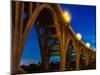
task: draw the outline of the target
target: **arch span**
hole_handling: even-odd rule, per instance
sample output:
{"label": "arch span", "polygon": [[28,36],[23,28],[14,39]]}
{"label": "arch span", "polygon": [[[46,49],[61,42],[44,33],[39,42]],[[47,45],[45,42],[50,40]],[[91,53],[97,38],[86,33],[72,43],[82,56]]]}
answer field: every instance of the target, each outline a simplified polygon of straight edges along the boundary
{"label": "arch span", "polygon": [[32,15],[32,16],[29,20],[27,26],[23,35],[23,39],[25,37],[25,33],[26,35],[30,29],[35,22],[37,18],[41,11],[45,8],[49,10],[49,12],[53,15],[51,16],[53,20],[54,22],[55,20],[55,26],[57,24],[57,20],[56,15],[52,8],[47,4],[42,4],[44,5],[40,5],[40,7],[36,8]]}
{"label": "arch span", "polygon": [[22,50],[24,49],[22,49],[25,41],[27,37],[27,35],[29,32],[32,26],[35,22],[37,20],[38,16],[41,12],[42,10],[47,9],[48,11],[49,12],[50,12],[52,20],[53,18],[54,24],[56,26],[56,30],[58,30],[57,27],[58,29],[57,25],[58,27],[56,15],[52,8],[49,6],[51,5],[45,4],[42,5],[40,5],[40,7],[35,9],[33,13],[31,18],[28,20],[28,24],[27,24],[24,32],[21,39],[20,40],[18,52],[19,51],[18,57],[19,56],[18,58],[17,56],[18,60],[18,64],[17,62],[18,66],[21,58],[21,56],[23,51]]}
{"label": "arch span", "polygon": [[66,50],[67,48],[69,43],[72,42],[72,44],[75,50],[76,50],[76,47],[73,39],[71,38],[70,37],[66,45]]}
{"label": "arch span", "polygon": [[76,48],[74,42],[74,40],[70,39],[69,39],[66,50],[66,62],[65,60],[66,64],[66,70],[72,70],[76,69]]}
{"label": "arch span", "polygon": [[83,49],[85,48],[81,48],[79,51],[79,69],[81,69],[81,70],[86,68],[87,64],[87,54],[85,50]]}

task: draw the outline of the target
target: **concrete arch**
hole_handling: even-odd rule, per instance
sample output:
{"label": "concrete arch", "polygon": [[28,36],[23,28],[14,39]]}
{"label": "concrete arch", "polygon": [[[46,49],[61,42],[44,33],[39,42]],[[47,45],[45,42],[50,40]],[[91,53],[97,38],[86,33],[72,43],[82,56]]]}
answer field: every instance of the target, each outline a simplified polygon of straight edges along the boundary
{"label": "concrete arch", "polygon": [[[84,49],[89,50],[85,48],[83,48],[83,51],[86,58],[85,61],[85,65],[88,66],[89,62],[89,55],[88,51],[84,51],[86,50]],[[80,53],[82,49],[82,47],[79,52],[79,58],[80,60]],[[79,61],[79,62],[80,62],[81,61]]]}
{"label": "concrete arch", "polygon": [[56,26],[57,22],[57,20],[56,15],[53,9],[47,4],[42,4],[44,5],[40,5],[40,7],[35,9],[35,10],[32,15],[32,16],[29,20],[27,26],[23,35],[24,38],[25,35],[29,30],[32,26],[32,23],[33,25],[36,20],[38,16],[44,8],[48,9],[48,11],[53,15],[51,16]]}
{"label": "concrete arch", "polygon": [[[49,11],[52,16],[51,15],[52,20],[53,18],[54,24],[56,27],[57,28],[59,27],[57,27],[58,25],[56,15],[54,11],[50,6],[51,5],[45,4],[41,5],[39,6],[41,7],[36,8],[33,13],[31,18],[28,20],[28,24],[27,25],[24,33],[23,34],[22,38],[20,40],[18,52],[19,51],[18,57],[19,55],[18,60],[18,65],[21,59],[21,56],[23,51],[22,51],[24,43],[27,37],[27,35],[29,32],[32,26],[35,22],[38,17],[38,16],[45,7],[48,11],[48,13]],[[57,30],[59,29],[55,29]],[[57,32],[58,34],[58,31]]]}
{"label": "concrete arch", "polygon": [[83,51],[84,55],[86,59],[85,58],[85,63],[87,66],[87,61],[88,57],[86,51],[85,52],[84,48],[82,48],[80,49],[78,55],[79,53],[79,63],[80,61],[80,54],[83,49]]}
{"label": "concrete arch", "polygon": [[91,60],[93,56],[93,54],[90,50],[88,55],[89,61],[90,64],[91,62]]}
{"label": "concrete arch", "polygon": [[66,49],[67,49],[70,42],[71,40],[72,43],[73,48],[74,47],[76,53],[76,46],[73,40],[71,39],[73,38],[69,38],[69,39],[66,45]]}
{"label": "concrete arch", "polygon": [[[75,62],[77,61],[76,54],[77,50],[76,52],[76,47],[73,39],[71,38],[69,38],[66,48],[66,55],[65,59],[66,59],[65,63],[67,66],[68,62],[67,58],[68,52],[68,47],[70,42],[71,42],[73,47],[75,51]],[[74,68],[76,68],[76,63],[75,63],[74,67],[75,66]],[[65,67],[67,67],[66,65]],[[70,67],[71,67],[71,66],[70,65]]]}
{"label": "concrete arch", "polygon": [[87,54],[85,50],[84,49],[85,48],[81,48],[79,51],[79,57],[80,59],[80,54],[82,50],[84,51],[83,52],[86,58],[87,56]]}
{"label": "concrete arch", "polygon": [[26,28],[21,39],[21,40],[23,43],[26,39],[28,33],[30,29],[33,25],[38,17],[38,16],[43,9],[45,8],[49,10],[49,12],[53,15],[51,16],[55,24],[53,24],[57,26],[57,20],[56,15],[52,8],[51,9],[50,5],[46,4],[44,4],[42,5],[38,8],[36,8],[32,15],[32,16],[29,20]]}

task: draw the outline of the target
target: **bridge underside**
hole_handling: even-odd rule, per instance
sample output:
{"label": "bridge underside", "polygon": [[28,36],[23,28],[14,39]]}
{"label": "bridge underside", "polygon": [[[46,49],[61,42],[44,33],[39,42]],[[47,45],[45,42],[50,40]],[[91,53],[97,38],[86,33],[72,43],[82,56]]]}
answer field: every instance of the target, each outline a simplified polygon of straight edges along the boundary
{"label": "bridge underside", "polygon": [[[45,72],[50,71],[59,71],[72,70],[89,69],[91,69],[91,67],[89,68],[87,67],[89,66],[95,61],[96,57],[95,52],[94,52],[90,49],[85,46],[81,41],[77,40],[77,39],[69,24],[69,23],[66,22],[63,17],[62,12],[58,4],[54,4],[38,3],[16,1],[12,1],[12,73],[18,73],[20,67],[20,63],[23,47],[26,40],[28,34],[32,26],[34,26],[37,33],[40,47],[41,51],[42,66],[42,70]],[[60,63],[59,61],[53,68],[52,63],[50,65],[50,58],[52,57],[56,57],[57,55],[60,59]],[[27,16],[24,20],[23,18],[23,14],[24,16],[26,12],[27,14]],[[56,67],[58,68],[55,68]]]}

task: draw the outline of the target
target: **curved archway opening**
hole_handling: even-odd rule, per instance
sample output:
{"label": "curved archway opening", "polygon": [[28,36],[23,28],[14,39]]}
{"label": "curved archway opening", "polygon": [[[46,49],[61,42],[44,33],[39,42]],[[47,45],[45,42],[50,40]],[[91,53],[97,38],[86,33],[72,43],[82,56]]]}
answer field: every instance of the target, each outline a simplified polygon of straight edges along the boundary
{"label": "curved archway opening", "polygon": [[38,36],[35,30],[35,28],[36,27],[32,26],[31,30],[30,30],[28,35],[27,36],[26,42],[25,42],[23,50],[21,59],[20,64],[20,66],[25,72],[30,73],[36,72],[40,70],[41,58],[40,48],[39,45]]}
{"label": "curved archway opening", "polygon": [[[26,72],[31,72],[29,73],[40,71],[38,72],[48,71],[52,71],[50,70],[49,69],[49,65],[50,65],[49,61],[51,56],[59,56],[60,53],[59,50],[60,52],[59,48],[60,50],[59,46],[55,46],[55,45],[59,45],[59,41],[57,37],[56,38],[57,33],[55,25],[55,20],[54,22],[53,15],[54,13],[48,9],[46,8],[44,8],[39,14],[36,20],[35,19],[35,23],[34,23],[32,28],[31,29],[35,31],[33,34],[37,33],[36,34],[36,37],[32,36],[32,35],[31,33],[32,38],[30,39],[33,39],[29,42],[34,42],[31,44],[35,46],[37,45],[36,42],[37,41],[33,38],[37,38],[38,42],[38,44],[37,48],[36,49],[32,49],[34,48],[31,46],[32,47],[31,50],[34,50],[34,53],[33,52],[29,52],[28,49],[29,48],[31,48],[29,47],[28,47],[26,52],[23,52],[21,60],[23,60],[23,55],[24,55],[28,54],[31,56],[38,55],[36,56],[40,58],[38,58],[35,60],[36,59],[34,58],[31,59],[34,60],[36,61],[36,60],[40,60],[40,62],[39,62],[35,65],[31,64],[28,66],[28,70],[30,70]],[[36,54],[35,55],[36,51],[40,52],[40,54]],[[34,71],[33,67],[34,66],[36,67]],[[33,53],[33,55],[31,55],[28,53]],[[61,64],[58,64],[55,66],[59,66]],[[30,41],[28,40],[26,39],[26,41]],[[25,47],[27,46],[25,45],[24,45]],[[58,52],[57,53],[57,54],[54,53]],[[35,70],[38,69],[37,71]],[[29,59],[28,57],[27,59]],[[55,59],[54,57],[53,59]],[[32,29],[33,28],[35,29]],[[30,46],[30,43],[29,45]],[[31,70],[33,71],[30,71]]]}
{"label": "curved archway opening", "polygon": [[86,69],[86,57],[84,52],[83,49],[81,49],[80,54],[80,60],[79,58],[80,63],[79,64],[80,70],[82,70]]}
{"label": "curved archway opening", "polygon": [[66,70],[75,70],[76,68],[76,58],[75,49],[73,45],[73,41],[71,40],[70,40],[67,47],[66,58]]}

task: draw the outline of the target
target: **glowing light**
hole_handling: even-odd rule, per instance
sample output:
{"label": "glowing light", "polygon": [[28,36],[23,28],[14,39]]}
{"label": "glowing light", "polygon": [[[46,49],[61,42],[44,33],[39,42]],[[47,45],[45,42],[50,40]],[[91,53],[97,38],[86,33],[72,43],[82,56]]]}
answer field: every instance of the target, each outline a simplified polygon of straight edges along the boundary
{"label": "glowing light", "polygon": [[77,33],[76,36],[78,40],[81,40],[82,37],[80,33]]}
{"label": "glowing light", "polygon": [[87,42],[86,45],[88,47],[90,47],[90,43]]}
{"label": "glowing light", "polygon": [[71,17],[69,13],[68,13],[66,10],[63,14],[64,17],[67,22],[70,22],[71,21]]}

